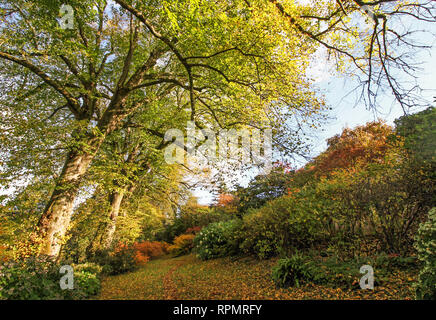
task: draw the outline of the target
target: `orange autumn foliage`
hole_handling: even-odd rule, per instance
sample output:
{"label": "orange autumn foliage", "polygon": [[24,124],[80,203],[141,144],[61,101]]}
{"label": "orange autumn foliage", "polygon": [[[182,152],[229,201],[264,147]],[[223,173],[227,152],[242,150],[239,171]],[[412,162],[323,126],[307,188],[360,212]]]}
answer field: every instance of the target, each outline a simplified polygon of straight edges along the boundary
{"label": "orange autumn foliage", "polygon": [[202,228],[203,227],[197,226],[192,227],[188,228],[185,232],[187,234],[196,234],[200,232]]}
{"label": "orange autumn foliage", "polygon": [[168,249],[170,253],[178,255],[186,254],[190,252],[194,246],[193,241],[196,235],[192,234],[182,234],[174,239],[173,245],[171,245]]}
{"label": "orange autumn foliage", "polygon": [[169,245],[167,243],[155,241],[144,241],[142,242],[138,242],[134,244],[134,246],[135,250],[141,254],[150,258],[152,258],[160,256],[166,253]]}
{"label": "orange autumn foliage", "polygon": [[145,265],[150,259],[150,257],[143,254],[139,251],[136,251],[135,258],[135,263],[138,265]]}
{"label": "orange autumn foliage", "polygon": [[133,250],[134,257],[136,265],[143,265],[147,263],[151,259],[168,253],[169,244],[164,242],[152,241],[144,241],[142,242],[137,242],[132,244],[122,243],[118,243],[114,250],[114,254],[118,254],[128,250]]}
{"label": "orange autumn foliage", "polygon": [[234,196],[232,194],[224,193],[220,193],[218,199],[218,204],[216,205],[223,207],[230,205],[234,200]]}
{"label": "orange autumn foliage", "polygon": [[113,253],[116,254],[129,249],[129,245],[126,243],[120,242],[115,246],[114,251]]}
{"label": "orange autumn foliage", "polygon": [[319,155],[314,162],[317,175],[326,174],[337,169],[345,168],[349,168],[353,166],[358,162],[365,163],[383,161],[388,147],[388,137],[392,135],[394,131],[392,127],[380,121],[371,122],[353,129],[345,128],[342,133],[327,140],[328,146],[327,150]]}

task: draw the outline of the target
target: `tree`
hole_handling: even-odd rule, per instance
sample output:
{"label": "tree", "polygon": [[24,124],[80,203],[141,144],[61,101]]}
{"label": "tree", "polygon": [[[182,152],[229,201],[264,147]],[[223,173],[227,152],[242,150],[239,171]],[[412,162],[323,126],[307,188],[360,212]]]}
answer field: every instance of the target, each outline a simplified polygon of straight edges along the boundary
{"label": "tree", "polygon": [[[139,107],[148,107],[166,95],[172,94],[172,89],[179,88],[188,96],[190,117],[201,128],[210,118],[225,127],[234,123],[246,123],[262,116],[263,107],[276,97],[293,94],[292,105],[299,105],[299,101],[307,100],[309,92],[304,87],[305,80],[296,78],[304,67],[284,60],[287,55],[300,56],[310,48],[285,43],[281,38],[269,36],[270,31],[263,27],[274,22],[270,17],[267,22],[259,19],[260,9],[250,13],[239,5],[230,9],[214,3],[196,7],[194,2],[188,12],[170,1],[171,8],[159,7],[152,1],[139,2],[140,11],[123,1],[119,2],[124,9],[116,5],[111,6],[105,1],[72,1],[76,29],[63,31],[55,19],[59,9],[57,1],[23,1],[4,1],[3,6],[0,56],[4,67],[2,75],[10,79],[6,85],[31,97],[34,92],[46,96],[39,103],[54,105],[50,117],[63,112],[74,118],[70,141],[62,171],[56,181],[56,186],[38,224],[39,232],[43,237],[41,253],[55,255],[59,252],[61,238],[68,226],[80,183],[107,136],[118,129],[123,119]],[[10,113],[14,113],[18,103],[11,93]],[[279,45],[290,52],[272,54]],[[256,21],[247,20],[246,15],[254,17]]]}
{"label": "tree", "polygon": [[423,197],[422,201],[426,203],[430,207],[436,203],[435,189],[434,181],[436,181],[436,127],[435,123],[436,119],[436,108],[432,107],[414,114],[401,117],[395,121],[396,129],[397,134],[404,139],[404,144],[409,156],[409,162],[410,170],[420,173],[420,179],[415,182],[421,185],[420,195]]}
{"label": "tree", "polygon": [[[66,160],[55,182],[56,186],[38,223],[38,232],[43,239],[41,253],[55,255],[59,252],[60,242],[70,222],[74,202],[84,176],[108,135],[117,130],[126,117],[140,107],[147,108],[166,96],[171,95],[174,88],[181,90],[189,102],[187,108],[191,119],[200,128],[205,128],[207,123],[222,127],[250,125],[265,128],[275,122],[274,115],[281,112],[291,114],[300,113],[308,117],[323,106],[309,89],[309,79],[303,76],[311,54],[321,45],[352,61],[362,73],[365,66],[369,67],[368,95],[372,97],[372,79],[386,80],[398,101],[404,106],[409,104],[409,97],[389,71],[390,63],[408,71],[414,70],[402,56],[395,56],[387,51],[388,44],[397,41],[406,46],[410,44],[406,37],[389,28],[388,23],[392,17],[410,15],[422,20],[432,21],[433,3],[408,5],[396,0],[391,11],[392,1],[381,1],[366,3],[359,1],[333,1],[310,8],[285,2],[285,6],[274,0],[250,1],[236,0],[230,3],[200,2],[192,0],[159,2],[148,0],[137,1],[134,5],[129,1],[116,0],[117,5],[110,5],[105,0],[69,1],[74,10],[74,29],[62,29],[56,20],[61,1],[1,1],[0,55],[7,116],[13,116],[16,110],[26,104],[26,111],[38,114],[40,118],[54,117],[63,112],[70,121],[64,128],[70,138],[64,153]],[[347,14],[360,11],[365,4],[375,10],[374,33],[363,36],[363,42],[367,48],[362,59],[349,54],[348,38],[337,35],[345,29],[341,24]],[[358,39],[353,28],[345,25],[346,34]],[[306,21],[327,21],[327,29],[321,31],[321,24]],[[378,74],[373,70],[376,65],[381,67]],[[17,101],[17,92],[21,93],[22,101]],[[325,39],[333,39],[333,44],[328,44]]]}
{"label": "tree", "polygon": [[[343,133],[331,139],[334,143],[313,162],[321,168],[315,166],[314,170],[317,174],[317,179],[312,180],[312,184],[319,194],[319,199],[331,199],[329,211],[335,224],[334,234],[339,231],[348,237],[347,242],[357,237],[362,242],[373,238],[377,239],[383,250],[394,253],[404,253],[410,250],[417,227],[433,204],[435,188],[433,176],[433,171],[426,170],[426,165],[415,161],[409,150],[405,147],[406,143],[404,137],[397,136],[392,128],[381,123],[370,123],[363,127],[359,126],[353,130],[345,129]],[[421,136],[425,137],[427,133],[423,131]]]}
{"label": "tree", "polygon": [[236,195],[238,199],[238,210],[240,213],[244,213],[250,208],[259,208],[269,201],[284,195],[286,194],[293,172],[286,165],[276,164],[268,175],[258,175],[250,182],[246,188],[240,187],[236,190]]}
{"label": "tree", "polygon": [[418,40],[427,32],[431,40],[434,36],[431,23],[436,22],[436,5],[434,1],[418,1],[388,0],[371,1],[355,0],[336,0],[320,1],[308,4],[304,9],[298,8],[293,1],[287,1],[267,0],[275,6],[280,14],[287,19],[290,27],[296,29],[307,41],[319,44],[332,59],[337,69],[357,79],[361,83],[356,89],[361,88],[360,98],[370,107],[376,109],[378,105],[379,97],[386,93],[390,93],[407,114],[409,107],[428,105],[428,101],[422,98],[416,79],[416,74],[420,64],[416,59],[417,54],[432,47],[432,42],[425,43]]}
{"label": "tree", "polygon": [[410,152],[416,160],[422,163],[436,164],[436,118],[436,108],[430,107],[425,110],[411,115],[406,115],[401,117],[395,121],[396,129],[397,134],[405,138],[405,146]]}
{"label": "tree", "polygon": [[380,121],[367,123],[366,125],[358,126],[352,129],[346,128],[339,134],[327,140],[328,149],[315,158],[312,164],[315,165],[316,171],[318,175],[326,175],[330,172],[342,168],[350,168],[360,163],[363,164],[373,162],[382,162],[389,146],[387,142],[394,132],[393,128]]}

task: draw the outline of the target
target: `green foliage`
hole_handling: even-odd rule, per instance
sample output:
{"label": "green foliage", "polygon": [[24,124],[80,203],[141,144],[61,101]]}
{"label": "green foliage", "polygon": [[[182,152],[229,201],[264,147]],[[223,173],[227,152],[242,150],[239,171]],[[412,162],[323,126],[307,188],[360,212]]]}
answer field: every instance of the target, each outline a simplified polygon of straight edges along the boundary
{"label": "green foliage", "polygon": [[120,274],[132,271],[138,268],[135,260],[136,252],[135,247],[122,244],[117,247],[113,251],[109,249],[96,251],[88,260],[101,266],[102,266],[102,274],[115,275]]}
{"label": "green foliage", "polygon": [[156,239],[171,243],[178,236],[185,233],[187,229],[198,227],[204,227],[212,223],[231,219],[230,215],[217,208],[209,208],[198,204],[196,199],[191,198],[185,205],[180,208],[180,214],[167,225],[164,231],[156,235]]}
{"label": "green foliage", "polygon": [[244,213],[251,208],[259,208],[269,201],[284,195],[286,194],[288,183],[290,179],[290,174],[286,171],[287,167],[280,165],[276,165],[268,175],[258,175],[250,182],[246,188],[238,188],[236,194],[239,199],[238,210],[240,213]]}
{"label": "green foliage", "polygon": [[302,282],[309,282],[315,280],[315,274],[313,265],[305,259],[301,253],[296,253],[290,257],[281,259],[277,262],[277,265],[273,268],[272,273],[272,278],[276,285],[280,287],[284,287],[295,286],[299,287]]}
{"label": "green foliage", "polygon": [[389,255],[382,252],[375,257],[371,263],[378,268],[389,271],[398,270],[413,270],[418,268],[419,264],[416,256],[411,256]]}
{"label": "green foliage", "polygon": [[[83,299],[96,294],[100,287],[100,281],[96,274],[84,270],[80,271],[74,272],[74,288],[63,290],[60,287],[60,280],[62,276],[59,271],[61,267],[52,258],[46,257],[32,257],[18,262],[10,261],[0,266],[0,299],[21,300],[75,299]],[[96,271],[95,265],[93,270]]]}
{"label": "green foliage", "polygon": [[74,272],[84,272],[93,274],[99,277],[102,272],[103,267],[95,263],[87,262],[88,263],[78,264],[71,264],[74,270]]}
{"label": "green foliage", "polygon": [[431,207],[436,201],[436,189],[435,185],[436,177],[436,107],[429,107],[428,109],[414,114],[401,117],[395,121],[397,133],[404,138],[404,145],[410,157],[410,166],[412,170],[420,174],[416,180],[416,184],[420,186],[421,190],[420,194],[423,201]]}
{"label": "green foliage", "polygon": [[182,234],[174,239],[174,243],[168,247],[168,251],[172,254],[176,256],[179,256],[184,255],[190,253],[194,246],[194,241],[195,235],[191,234]]}
{"label": "green foliage", "polygon": [[435,164],[436,162],[436,107],[430,107],[427,109],[415,114],[403,116],[396,120],[395,121],[397,134],[405,138],[405,146],[414,156],[416,160],[423,162],[429,162]]}
{"label": "green foliage", "polygon": [[267,205],[255,211],[247,213],[243,218],[243,223],[241,233],[242,242],[240,246],[242,252],[248,254],[254,254],[261,259],[265,259],[278,253],[279,249],[283,244],[283,240],[287,233],[287,215],[285,211],[281,211],[273,210],[271,204],[267,204]]}
{"label": "green foliage", "polygon": [[416,299],[436,300],[436,208],[432,208],[428,214],[428,220],[421,225],[418,231],[415,247],[418,253],[418,257],[423,263],[423,268],[420,273],[418,283],[416,287]]}
{"label": "green foliage", "polygon": [[[374,255],[381,252],[406,256],[412,253],[413,239],[419,224],[423,219],[435,193],[435,183],[432,174],[422,162],[412,161],[404,146],[403,139],[393,135],[393,129],[381,122],[374,122],[352,129],[345,129],[342,135],[336,136],[329,140],[329,148],[304,168],[297,171],[282,175],[278,181],[285,182],[288,194],[269,201],[258,208],[251,208],[243,214],[241,227],[234,233],[241,239],[240,248],[241,252],[255,255],[263,259],[279,254],[287,255],[298,249],[302,250],[317,247],[326,248],[328,253],[345,260],[364,255]],[[238,194],[260,195],[250,206],[256,207],[255,203],[267,197],[266,190],[271,187],[272,192],[282,185],[275,182],[268,186],[268,178],[258,178],[243,192]],[[420,129],[428,131],[432,128],[428,126]],[[407,261],[397,261],[406,265]]]}
{"label": "green foliage", "polygon": [[413,239],[420,221],[424,218],[429,202],[429,197],[435,185],[425,177],[424,173],[417,168],[409,166],[407,162],[398,163],[398,158],[395,154],[392,158],[381,164],[374,164],[352,176],[349,184],[341,193],[340,199],[348,209],[350,220],[354,225],[350,225],[350,230],[357,230],[356,234],[363,238],[369,235],[375,236],[378,240],[382,250],[392,253],[403,254],[412,251]]}
{"label": "green foliage", "polygon": [[77,273],[75,269],[74,274],[74,285],[79,287],[88,297],[93,296],[98,294],[101,288],[101,284],[97,274],[87,271],[77,271]]}
{"label": "green foliage", "polygon": [[298,286],[304,283],[311,283],[335,288],[350,289],[360,289],[359,283],[361,276],[360,271],[361,265],[369,265],[373,267],[375,275],[374,284],[378,286],[386,283],[394,271],[403,270],[414,270],[417,266],[417,260],[413,257],[390,256],[383,254],[373,257],[358,257],[344,261],[335,257],[330,257],[325,259],[315,256],[305,256],[299,252],[290,257],[281,259],[277,263],[272,272],[273,279],[277,286],[281,287]]}
{"label": "green foliage", "polygon": [[238,252],[240,240],[238,236],[238,231],[240,230],[242,222],[238,218],[233,220],[213,223],[202,229],[198,235],[194,238],[195,251],[198,257],[203,260],[207,260],[232,255]]}
{"label": "green foliage", "polygon": [[[243,217],[243,225],[241,238],[244,239],[241,245],[242,252],[256,254],[259,258],[264,259],[285,251],[291,251],[295,249],[301,249],[310,247],[324,237],[321,215],[322,203],[312,196],[308,198],[302,196],[297,199],[289,196],[285,196],[272,201],[259,209],[250,211]],[[309,196],[309,193],[303,196]]]}
{"label": "green foliage", "polygon": [[[368,264],[369,262],[357,259],[353,259],[346,261],[338,260],[334,258],[330,258],[323,261],[312,262],[317,265],[313,270],[317,275],[317,279],[316,283],[336,288],[349,289],[356,289],[360,288],[359,281],[362,276],[359,271],[362,265]],[[374,264],[369,263],[371,266],[375,268]],[[380,275],[377,271],[377,280]],[[374,283],[378,285],[378,282]]]}

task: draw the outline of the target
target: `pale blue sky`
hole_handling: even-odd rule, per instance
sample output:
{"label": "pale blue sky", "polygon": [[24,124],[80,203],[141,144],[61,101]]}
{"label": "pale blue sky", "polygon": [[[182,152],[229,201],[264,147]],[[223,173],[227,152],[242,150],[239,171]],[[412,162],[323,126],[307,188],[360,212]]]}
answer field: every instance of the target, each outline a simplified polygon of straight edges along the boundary
{"label": "pale blue sky", "polygon": [[[312,156],[318,154],[327,148],[326,139],[342,132],[345,127],[354,127],[379,118],[386,120],[391,125],[395,119],[403,115],[403,111],[399,104],[394,102],[392,98],[388,95],[381,100],[382,102],[377,114],[372,111],[367,109],[363,103],[356,104],[356,97],[354,94],[346,95],[358,84],[350,79],[344,78],[333,77],[329,75],[327,69],[322,71],[317,71],[320,79],[316,84],[325,94],[327,104],[333,108],[329,114],[332,119],[323,125],[321,129],[315,132],[316,136],[313,142]],[[436,46],[431,52],[423,54],[421,59],[424,63],[422,67],[423,71],[418,76],[418,82],[424,91],[422,93],[428,100],[433,101],[432,97],[436,96]],[[199,190],[195,190],[194,195],[198,197],[201,204],[210,204],[214,198],[207,190]],[[414,109],[411,113],[420,111],[423,109]]]}
{"label": "pale blue sky", "polygon": [[[382,100],[381,107],[376,115],[372,110],[369,110],[361,103],[354,107],[356,103],[356,96],[353,94],[347,95],[357,83],[346,79],[332,78],[322,81],[319,85],[326,93],[327,102],[333,109],[331,113],[333,119],[323,126],[323,131],[318,134],[319,138],[316,144],[318,152],[323,151],[326,147],[326,139],[341,132],[346,127],[353,127],[371,121],[376,120],[378,117],[385,120],[390,124],[397,118],[403,115],[403,111],[398,103],[393,103],[392,97],[387,97]],[[434,48],[430,54],[426,55],[426,61],[423,67],[423,71],[419,76],[418,80],[421,88],[425,90],[422,93],[428,100],[433,101],[432,97],[436,96],[436,48]],[[423,109],[411,109],[411,114],[422,110]]]}

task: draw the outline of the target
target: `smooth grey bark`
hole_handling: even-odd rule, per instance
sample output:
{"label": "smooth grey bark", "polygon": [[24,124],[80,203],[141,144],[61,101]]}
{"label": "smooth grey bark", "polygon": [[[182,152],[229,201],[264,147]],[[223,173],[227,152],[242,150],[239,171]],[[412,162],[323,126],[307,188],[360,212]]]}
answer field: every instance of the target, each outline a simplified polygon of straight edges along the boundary
{"label": "smooth grey bark", "polygon": [[107,249],[111,247],[116,229],[117,218],[118,218],[122,201],[124,197],[125,191],[118,191],[111,193],[110,200],[110,206],[109,221],[107,225],[103,239],[103,248]]}
{"label": "smooth grey bark", "polygon": [[71,151],[68,155],[66,160],[59,180],[53,192],[44,212],[39,221],[37,227],[37,235],[40,239],[39,243],[41,243],[40,254],[52,256],[58,256],[64,236],[70,223],[73,207],[80,184],[80,180],[86,172],[89,165],[94,157],[90,154],[84,153],[80,154],[76,151]]}

